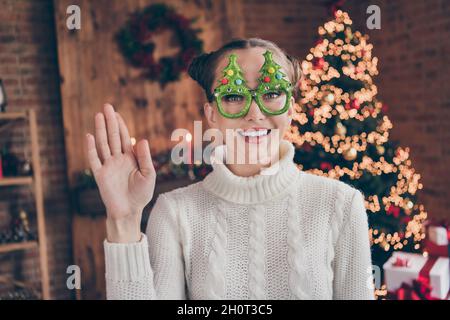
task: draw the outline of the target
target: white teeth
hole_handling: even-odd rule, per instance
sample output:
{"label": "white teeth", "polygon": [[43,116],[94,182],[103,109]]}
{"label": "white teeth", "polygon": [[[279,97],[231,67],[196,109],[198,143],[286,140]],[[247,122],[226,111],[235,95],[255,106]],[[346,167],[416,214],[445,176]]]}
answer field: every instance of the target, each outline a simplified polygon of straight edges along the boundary
{"label": "white teeth", "polygon": [[253,131],[244,131],[240,130],[239,133],[241,135],[245,137],[255,137],[264,136],[268,134],[269,130],[265,129],[261,130]]}

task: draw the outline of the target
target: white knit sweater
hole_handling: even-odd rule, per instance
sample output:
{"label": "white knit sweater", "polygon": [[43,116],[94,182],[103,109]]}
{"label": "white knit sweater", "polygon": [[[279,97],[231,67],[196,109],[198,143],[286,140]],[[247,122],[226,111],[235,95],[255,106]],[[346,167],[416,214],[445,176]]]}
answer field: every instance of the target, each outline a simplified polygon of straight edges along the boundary
{"label": "white knit sweater", "polygon": [[107,299],[374,299],[371,282],[371,260],[368,233],[368,225],[363,195],[360,191],[340,181],[315,175],[299,170],[293,161],[295,148],[290,141],[283,140],[280,146],[281,159],[266,171],[279,165],[278,170],[272,174],[261,174],[251,177],[240,177],[235,175],[220,161],[214,161],[220,153],[216,152],[213,162],[213,171],[200,182],[162,194],[158,197],[150,216],[146,232],[139,243],[123,244],[105,242]]}

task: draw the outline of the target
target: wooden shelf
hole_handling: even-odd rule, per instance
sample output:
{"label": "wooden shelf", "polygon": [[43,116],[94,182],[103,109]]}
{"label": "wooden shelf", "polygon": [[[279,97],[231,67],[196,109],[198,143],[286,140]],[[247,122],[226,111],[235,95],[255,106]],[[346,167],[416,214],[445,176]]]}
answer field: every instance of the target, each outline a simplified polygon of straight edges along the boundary
{"label": "wooden shelf", "polygon": [[10,243],[4,244],[0,244],[0,253],[6,253],[14,251],[25,250],[33,249],[38,247],[38,242],[36,241],[26,241],[28,242]]}
{"label": "wooden shelf", "polygon": [[6,244],[0,245],[0,253],[37,248],[39,253],[39,259],[41,279],[41,291],[43,299],[50,299],[50,285],[48,259],[47,244],[45,227],[44,199],[42,178],[38,137],[38,131],[36,115],[34,109],[30,109],[23,112],[12,112],[0,113],[0,133],[14,125],[18,120],[24,120],[29,129],[33,175],[22,177],[7,177],[0,179],[0,186],[9,186],[28,185],[33,189],[33,193],[36,210],[37,235],[39,242],[35,241]]}
{"label": "wooden shelf", "polygon": [[31,185],[33,182],[33,178],[31,177],[7,177],[3,178],[0,178],[0,187],[3,186],[8,186],[27,185]]}
{"label": "wooden shelf", "polygon": [[0,112],[0,120],[11,120],[26,119],[27,117],[27,113],[25,112]]}

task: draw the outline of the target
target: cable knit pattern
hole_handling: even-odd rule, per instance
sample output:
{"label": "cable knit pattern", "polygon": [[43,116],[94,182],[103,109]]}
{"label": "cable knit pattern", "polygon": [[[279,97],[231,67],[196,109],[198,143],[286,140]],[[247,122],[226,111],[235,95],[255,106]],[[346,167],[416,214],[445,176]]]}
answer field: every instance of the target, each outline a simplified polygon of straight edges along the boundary
{"label": "cable knit pattern", "polygon": [[[335,214],[330,216],[330,225],[328,239],[327,261],[327,265],[331,266],[333,261],[335,252],[334,250],[339,234],[340,229],[342,225],[344,214],[345,197],[344,188],[339,184],[341,183],[336,183],[335,186],[336,199],[335,204]],[[332,286],[333,274],[331,271],[328,275],[328,281],[329,285],[327,287],[330,294],[332,294]]]}
{"label": "cable knit pattern", "polygon": [[215,233],[212,240],[211,249],[208,258],[208,272],[205,280],[206,284],[207,296],[209,296],[213,299],[223,299],[225,295],[225,273],[224,268],[226,264],[227,230],[226,213],[223,209],[225,205],[219,204],[217,214],[214,215],[215,219]]}
{"label": "cable knit pattern", "polygon": [[364,205],[364,198],[360,191],[343,182],[301,171],[294,162],[295,148],[291,142],[283,140],[280,145],[280,160],[253,177],[242,177],[234,175],[223,161],[226,157],[225,148],[221,146],[216,148],[211,156],[213,171],[206,176],[204,180],[160,195],[156,201],[150,215],[146,231],[139,243],[121,244],[105,242],[107,299],[374,299],[373,288],[369,286],[371,262],[367,215]]}
{"label": "cable knit pattern", "polygon": [[264,206],[254,206],[250,211],[250,221],[249,230],[250,234],[249,247],[249,285],[250,299],[255,300],[267,300],[265,290],[265,272],[264,268],[265,264],[265,210]]}
{"label": "cable knit pattern", "polygon": [[289,275],[289,287],[295,298],[302,300],[309,298],[306,291],[307,283],[305,265],[305,259],[303,246],[304,242],[302,238],[302,233],[300,229],[300,222],[301,214],[295,204],[294,194],[292,192],[288,197],[288,231],[287,235],[288,251]]}

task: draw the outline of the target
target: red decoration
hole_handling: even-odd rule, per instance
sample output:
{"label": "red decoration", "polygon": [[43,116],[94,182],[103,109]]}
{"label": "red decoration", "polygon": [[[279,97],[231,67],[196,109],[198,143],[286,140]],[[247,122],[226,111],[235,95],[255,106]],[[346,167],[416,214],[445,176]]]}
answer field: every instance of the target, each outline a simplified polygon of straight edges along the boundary
{"label": "red decoration", "polygon": [[396,267],[409,267],[409,259],[405,258],[397,257],[395,261],[392,265]]}
{"label": "red decoration", "polygon": [[356,99],[351,99],[351,101],[347,103],[346,102],[345,109],[347,110],[356,109],[357,111],[360,107],[359,101]]}
{"label": "red decoration", "polygon": [[384,103],[383,102],[381,110],[383,113],[387,113],[388,109],[388,105]]}
{"label": "red decoration", "polygon": [[270,77],[269,76],[265,76],[263,80],[263,81],[267,83],[271,81]]}
{"label": "red decoration", "polygon": [[313,69],[323,69],[325,63],[325,59],[322,57],[318,58],[315,58],[313,61]]}
{"label": "red decoration", "polygon": [[332,16],[333,15],[336,19],[337,15],[337,11],[341,9],[345,1],[346,0],[331,0],[328,4],[329,9]]}
{"label": "red decoration", "polygon": [[411,217],[410,216],[406,216],[402,218],[401,217],[401,222],[405,224],[407,224],[411,221]]}
{"label": "red decoration", "polygon": [[359,101],[356,99],[351,99],[350,103],[346,103],[345,108],[347,110],[354,109],[358,110],[360,107]]}
{"label": "red decoration", "polygon": [[228,79],[227,78],[223,78],[221,81],[222,84],[224,85],[228,84]]}
{"label": "red decoration", "polygon": [[321,162],[320,166],[321,170],[331,170],[332,168],[332,167],[331,163],[327,162]]}
{"label": "red decoration", "polygon": [[387,211],[388,216],[389,215],[393,215],[396,218],[398,218],[400,214],[400,208],[396,206],[392,205],[390,205]]}

